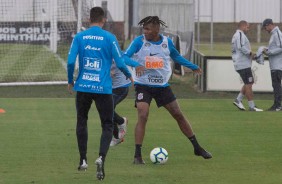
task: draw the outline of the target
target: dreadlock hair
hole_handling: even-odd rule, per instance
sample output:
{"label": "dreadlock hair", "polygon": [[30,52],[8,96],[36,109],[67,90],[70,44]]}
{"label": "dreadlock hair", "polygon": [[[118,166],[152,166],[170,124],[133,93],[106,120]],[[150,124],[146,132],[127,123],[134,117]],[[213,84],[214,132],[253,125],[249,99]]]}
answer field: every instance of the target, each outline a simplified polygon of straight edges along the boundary
{"label": "dreadlock hair", "polygon": [[167,27],[165,22],[161,20],[160,20],[158,16],[148,16],[144,18],[138,23],[139,26],[143,26],[151,23],[157,25],[155,24],[160,25],[164,27]]}

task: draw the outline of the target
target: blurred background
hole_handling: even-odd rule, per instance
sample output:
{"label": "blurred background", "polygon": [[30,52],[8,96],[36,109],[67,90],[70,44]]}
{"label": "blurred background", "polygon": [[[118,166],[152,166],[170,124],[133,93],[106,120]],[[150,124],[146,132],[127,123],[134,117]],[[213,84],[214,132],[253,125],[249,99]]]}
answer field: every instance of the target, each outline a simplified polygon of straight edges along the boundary
{"label": "blurred background", "polygon": [[[89,10],[95,6],[101,6],[107,13],[107,22],[103,29],[108,30],[116,35],[122,49],[126,49],[131,40],[142,33],[142,29],[137,24],[143,17],[157,15],[169,26],[161,32],[170,37],[179,51],[184,57],[200,66],[204,71],[202,76],[192,76],[191,71],[173,63],[174,73],[171,78],[171,83],[181,90],[183,98],[187,93],[208,92],[228,92],[237,91],[242,83],[239,76],[235,73],[231,59],[230,46],[231,39],[237,28],[237,24],[241,19],[250,22],[250,30],[247,35],[251,43],[254,53],[260,45],[267,45],[270,35],[261,29],[261,23],[266,18],[272,18],[275,24],[281,26],[282,14],[282,0],[173,0],[50,0],[0,0],[0,97],[5,97],[9,94],[13,96],[28,96],[35,92],[37,88],[42,88],[37,96],[46,95],[65,96],[54,91],[64,90],[67,82],[66,67],[67,55],[73,36],[78,32],[88,28]],[[271,92],[271,84],[268,64],[266,60],[264,67],[254,64],[253,71],[256,78],[254,91],[265,92]]]}

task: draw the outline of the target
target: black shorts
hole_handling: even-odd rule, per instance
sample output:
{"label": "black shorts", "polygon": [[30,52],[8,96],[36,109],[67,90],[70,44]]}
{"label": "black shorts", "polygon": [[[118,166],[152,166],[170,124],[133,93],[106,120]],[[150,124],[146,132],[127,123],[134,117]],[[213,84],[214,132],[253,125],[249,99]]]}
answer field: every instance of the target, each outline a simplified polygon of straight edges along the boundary
{"label": "black shorts", "polygon": [[153,98],[154,98],[158,107],[160,107],[166,105],[175,100],[176,100],[176,98],[171,89],[169,86],[165,87],[152,87],[141,85],[135,85],[135,94],[136,98],[135,100],[135,104],[139,102],[145,102],[149,104],[150,104]]}
{"label": "black shorts", "polygon": [[239,74],[244,84],[252,84],[254,83],[254,79],[252,73],[251,68],[245,68],[247,69],[237,70],[237,71]]}

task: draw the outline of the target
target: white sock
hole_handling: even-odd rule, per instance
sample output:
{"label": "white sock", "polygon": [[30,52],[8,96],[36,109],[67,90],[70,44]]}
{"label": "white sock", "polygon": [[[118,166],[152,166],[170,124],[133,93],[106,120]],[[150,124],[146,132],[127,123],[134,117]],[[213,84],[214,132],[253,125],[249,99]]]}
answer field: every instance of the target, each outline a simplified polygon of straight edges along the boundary
{"label": "white sock", "polygon": [[240,92],[237,97],[237,99],[240,103],[243,99],[244,97],[244,95]]}
{"label": "white sock", "polygon": [[255,106],[255,105],[254,101],[248,101],[248,103],[250,108],[254,108]]}

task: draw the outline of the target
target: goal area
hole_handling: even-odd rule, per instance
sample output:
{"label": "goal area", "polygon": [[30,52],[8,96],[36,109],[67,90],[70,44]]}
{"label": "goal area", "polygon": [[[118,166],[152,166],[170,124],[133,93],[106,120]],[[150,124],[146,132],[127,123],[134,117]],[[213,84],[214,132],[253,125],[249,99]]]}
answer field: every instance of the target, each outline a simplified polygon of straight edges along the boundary
{"label": "goal area", "polygon": [[93,1],[87,0],[80,1],[74,0],[0,0],[1,4],[0,9],[0,61],[1,65],[0,70],[0,85],[4,86],[21,85],[66,84],[67,79],[66,64],[69,47],[74,35],[82,28],[84,23],[88,22],[88,17],[87,12],[94,6]]}

